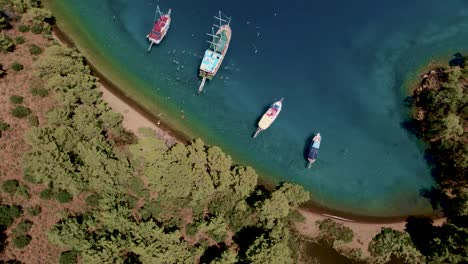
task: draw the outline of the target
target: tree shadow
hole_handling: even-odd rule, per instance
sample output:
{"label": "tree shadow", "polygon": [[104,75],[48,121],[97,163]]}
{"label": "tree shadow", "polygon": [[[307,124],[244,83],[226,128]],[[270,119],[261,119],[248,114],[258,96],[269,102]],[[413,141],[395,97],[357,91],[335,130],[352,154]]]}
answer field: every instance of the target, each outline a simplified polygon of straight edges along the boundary
{"label": "tree shadow", "polygon": [[309,136],[305,141],[303,151],[303,155],[306,161],[306,166],[308,162],[307,161],[309,153],[310,147],[310,145],[315,135],[316,134],[313,134]]}
{"label": "tree shadow", "polygon": [[452,59],[449,61],[449,65],[453,67],[454,66],[458,66],[463,68],[465,65],[465,59],[461,53],[459,52],[458,52],[454,54]]}
{"label": "tree shadow", "polygon": [[226,248],[228,248],[224,242],[222,242],[222,243],[208,247],[200,258],[200,263],[210,263],[214,260],[219,257],[221,257],[222,253],[228,249]]}
{"label": "tree shadow", "polygon": [[271,194],[271,193],[265,186],[261,185],[257,185],[254,191],[250,196],[246,198],[246,200],[247,204],[251,207],[255,207],[255,204],[258,202],[262,202],[267,199],[270,198]]}
{"label": "tree shadow", "polygon": [[406,230],[409,234],[414,244],[423,255],[430,255],[432,250],[432,240],[436,237],[437,227],[434,227],[432,219],[429,218],[415,217],[412,216],[407,219]]}
{"label": "tree shadow", "polygon": [[255,226],[247,226],[242,229],[234,235],[233,239],[236,244],[238,244],[239,248],[238,255],[241,259],[244,258],[249,247],[254,242],[256,238],[261,236],[261,235],[266,233],[265,230]]}
{"label": "tree shadow", "polygon": [[430,189],[424,188],[420,190],[420,195],[428,199],[430,202],[433,210],[436,210],[441,209],[445,211],[448,205],[448,200],[449,200],[446,194],[441,190],[435,187],[431,187]]}

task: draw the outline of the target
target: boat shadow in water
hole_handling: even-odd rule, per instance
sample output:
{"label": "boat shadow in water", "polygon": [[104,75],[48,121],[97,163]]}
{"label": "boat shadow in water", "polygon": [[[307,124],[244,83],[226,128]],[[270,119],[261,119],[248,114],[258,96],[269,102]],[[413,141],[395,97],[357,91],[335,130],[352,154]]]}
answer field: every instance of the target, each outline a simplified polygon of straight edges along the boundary
{"label": "boat shadow in water", "polygon": [[308,156],[310,148],[310,146],[315,135],[315,134],[316,133],[312,134],[306,139],[304,144],[302,145],[304,146],[303,151],[303,156],[305,160],[305,167],[307,168],[309,164],[308,160]]}

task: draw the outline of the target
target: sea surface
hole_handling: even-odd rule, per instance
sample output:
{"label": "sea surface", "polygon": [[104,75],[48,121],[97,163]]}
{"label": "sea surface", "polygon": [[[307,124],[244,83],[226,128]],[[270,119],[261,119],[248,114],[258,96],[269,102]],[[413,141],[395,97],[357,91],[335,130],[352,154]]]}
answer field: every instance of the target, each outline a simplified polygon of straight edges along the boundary
{"label": "sea surface", "polygon": [[[173,23],[165,40],[147,54],[148,44],[145,37],[152,27],[157,0],[54,0],[51,5],[61,23],[73,25],[76,32],[67,32],[78,45],[92,51],[90,58],[105,62],[122,76],[136,80],[141,84],[132,87],[133,92],[140,92],[167,107],[167,114],[191,130],[191,134],[211,144],[219,145],[239,163],[252,166],[262,175],[275,182],[288,181],[300,184],[311,192],[312,200],[319,205],[343,212],[366,216],[389,217],[431,213],[432,209],[423,192],[434,185],[429,166],[424,158],[424,145],[401,125],[409,116],[404,100],[407,95],[406,81],[414,77],[418,69],[436,57],[449,58],[453,53],[466,51],[468,36],[468,5],[467,1],[405,0],[380,1],[370,0],[331,0],[327,1],[307,0],[238,0],[234,1],[188,0],[159,0],[162,11],[172,8]],[[199,81],[198,68],[203,54],[218,10],[232,17],[233,36],[227,56],[215,79],[207,83],[204,94],[196,96]],[[258,120],[270,104],[281,97],[285,98],[280,116],[269,129],[252,139]],[[311,169],[306,169],[306,153],[311,139],[316,132],[321,132],[322,142],[318,159]]]}

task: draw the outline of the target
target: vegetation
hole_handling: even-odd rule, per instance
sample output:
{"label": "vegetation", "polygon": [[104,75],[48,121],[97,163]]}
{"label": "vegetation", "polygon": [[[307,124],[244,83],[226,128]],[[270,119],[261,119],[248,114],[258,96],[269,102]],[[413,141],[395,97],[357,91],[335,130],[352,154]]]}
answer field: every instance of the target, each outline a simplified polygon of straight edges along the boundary
{"label": "vegetation", "polygon": [[7,193],[11,195],[14,195],[16,192],[19,186],[19,182],[18,181],[13,179],[14,180],[8,180],[4,182],[3,182],[2,186],[2,190]]}
{"label": "vegetation", "polygon": [[25,220],[20,223],[16,225],[16,227],[12,230],[12,234],[17,237],[27,235],[33,224],[32,222],[28,220]]}
{"label": "vegetation", "polygon": [[25,43],[25,38],[22,36],[18,36],[16,37],[15,38],[15,43],[18,45]]}
{"label": "vegetation", "polygon": [[22,96],[15,95],[11,95],[10,98],[9,97],[11,103],[14,104],[22,104],[24,99]]}
{"label": "vegetation", "polygon": [[67,203],[73,200],[73,196],[69,193],[66,191],[61,191],[56,194],[56,199],[61,203]]}
{"label": "vegetation", "polygon": [[10,127],[11,126],[7,123],[0,120],[0,131],[7,131]]}
{"label": "vegetation", "polygon": [[0,50],[2,53],[11,52],[15,49],[15,46],[11,38],[10,38],[4,34],[0,34]]}
{"label": "vegetation", "polygon": [[9,28],[11,26],[8,22],[7,18],[1,11],[0,13],[0,32],[3,29]]}
{"label": "vegetation", "polygon": [[41,48],[35,44],[31,44],[29,47],[29,51],[31,55],[38,55],[42,53],[43,52]]}
{"label": "vegetation", "polygon": [[0,64],[0,78],[4,77],[6,73],[7,72],[3,69],[3,65],[1,64]]}
{"label": "vegetation", "polygon": [[29,115],[28,118],[28,122],[29,126],[35,127],[39,126],[39,120],[37,116],[35,115]]}
{"label": "vegetation", "polygon": [[12,224],[15,219],[19,217],[21,212],[21,208],[17,206],[7,205],[0,205],[0,226],[4,227],[8,227]]}
{"label": "vegetation", "polygon": [[48,90],[41,88],[31,88],[30,91],[33,96],[45,97],[48,96]]}
{"label": "vegetation", "polygon": [[353,231],[348,227],[342,226],[344,224],[338,223],[328,218],[323,220],[315,222],[319,227],[320,233],[320,237],[332,245],[336,242],[341,242],[348,243],[352,241],[354,237]]}
{"label": "vegetation", "polygon": [[38,216],[41,212],[42,210],[40,206],[38,205],[31,207],[27,209],[26,209],[28,214],[30,214],[32,216]]}
{"label": "vegetation", "polygon": [[24,66],[21,64],[17,62],[14,62],[11,66],[11,67],[14,71],[18,72],[24,69]]}
{"label": "vegetation", "polygon": [[80,252],[74,251],[68,251],[61,253],[61,254],[59,258],[59,264],[73,264],[77,263],[77,257],[79,253]]}
{"label": "vegetation", "polygon": [[13,243],[16,248],[21,249],[25,248],[30,242],[32,238],[28,235],[23,235],[13,238],[12,241]]}
{"label": "vegetation", "polygon": [[20,185],[18,181],[14,179],[13,179],[5,181],[2,185],[2,190],[7,193],[11,195],[16,195],[21,196],[27,199],[29,199],[30,198],[28,190],[30,189],[28,187],[24,185]]}
{"label": "vegetation", "polygon": [[18,31],[23,33],[29,31],[29,26],[27,25],[22,24],[18,26]]}
{"label": "vegetation", "polygon": [[19,105],[15,107],[11,110],[11,115],[17,118],[23,118],[28,116],[31,112],[31,110],[29,108]]}
{"label": "vegetation", "polygon": [[405,263],[425,263],[425,258],[418,250],[415,246],[411,239],[410,235],[406,232],[402,232],[390,229],[391,228],[382,228],[381,232],[376,236],[372,240],[369,245],[369,251],[374,258],[377,263],[385,263],[389,261],[392,257],[396,257],[405,261]]}

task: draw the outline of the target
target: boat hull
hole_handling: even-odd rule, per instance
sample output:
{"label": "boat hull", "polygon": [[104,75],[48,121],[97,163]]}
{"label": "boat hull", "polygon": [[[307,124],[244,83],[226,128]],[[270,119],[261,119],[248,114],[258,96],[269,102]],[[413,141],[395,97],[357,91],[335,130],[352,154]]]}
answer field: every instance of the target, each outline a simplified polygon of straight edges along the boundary
{"label": "boat hull", "polygon": [[282,100],[275,102],[267,111],[262,117],[258,123],[258,127],[262,130],[265,130],[270,127],[273,122],[274,122],[281,111],[282,107]]}

